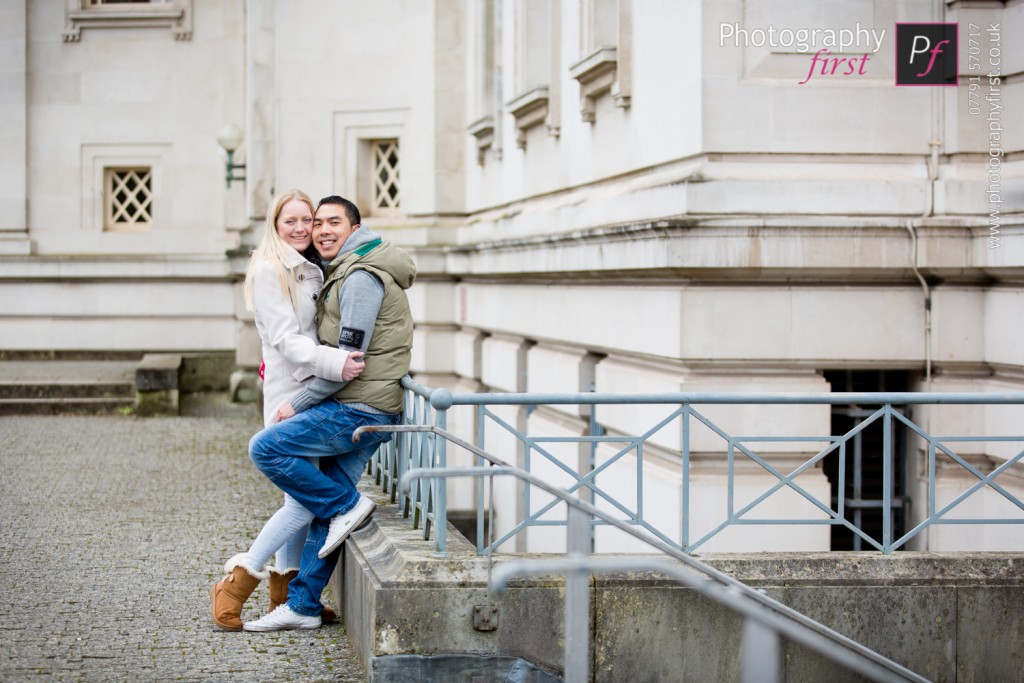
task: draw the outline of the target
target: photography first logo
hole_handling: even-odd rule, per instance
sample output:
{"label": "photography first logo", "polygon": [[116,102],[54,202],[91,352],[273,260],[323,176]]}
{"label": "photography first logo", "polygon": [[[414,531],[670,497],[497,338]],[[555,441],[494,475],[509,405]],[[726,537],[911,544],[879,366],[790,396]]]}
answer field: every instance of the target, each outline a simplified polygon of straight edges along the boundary
{"label": "photography first logo", "polygon": [[896,28],[896,86],[957,86],[959,73],[958,62],[958,23],[897,23]]}
{"label": "photography first logo", "polygon": [[[814,49],[807,75],[799,84],[806,84],[817,75],[824,77],[864,75],[871,58],[881,47],[886,31],[864,28],[858,23],[852,28],[833,29],[817,28],[777,29],[770,24],[767,29],[757,28],[749,30],[741,27],[738,23],[721,23],[719,47],[724,47],[730,39],[735,47],[744,46],[783,48],[791,48],[801,53],[807,53]],[[841,55],[834,55],[832,50],[836,50]]]}
{"label": "photography first logo", "polygon": [[[789,48],[801,53],[811,53],[808,72],[798,84],[803,85],[815,78],[864,76],[867,72],[870,60],[880,49],[886,33],[885,29],[865,28],[858,23],[852,28],[831,29],[827,28],[777,28],[771,25],[766,28],[745,29],[737,23],[721,23],[719,29],[719,44],[721,48],[731,42],[734,46],[755,47]],[[896,23],[896,86],[958,86],[958,23]]]}

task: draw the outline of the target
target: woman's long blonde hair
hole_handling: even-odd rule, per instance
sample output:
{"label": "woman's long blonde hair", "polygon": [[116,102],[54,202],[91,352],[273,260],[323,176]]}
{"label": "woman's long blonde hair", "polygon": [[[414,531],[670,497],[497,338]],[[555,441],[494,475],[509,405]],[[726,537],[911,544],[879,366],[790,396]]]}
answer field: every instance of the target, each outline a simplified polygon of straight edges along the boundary
{"label": "woman's long blonde hair", "polygon": [[277,234],[276,222],[285,204],[293,200],[300,200],[309,206],[311,214],[315,213],[314,203],[308,195],[298,189],[291,189],[280,194],[275,197],[267,214],[264,233],[260,243],[251,256],[247,266],[244,288],[246,310],[253,311],[254,272],[258,264],[265,262],[272,264],[279,276],[282,291],[287,292],[293,303],[296,286],[294,272],[286,266],[288,254],[295,250]]}

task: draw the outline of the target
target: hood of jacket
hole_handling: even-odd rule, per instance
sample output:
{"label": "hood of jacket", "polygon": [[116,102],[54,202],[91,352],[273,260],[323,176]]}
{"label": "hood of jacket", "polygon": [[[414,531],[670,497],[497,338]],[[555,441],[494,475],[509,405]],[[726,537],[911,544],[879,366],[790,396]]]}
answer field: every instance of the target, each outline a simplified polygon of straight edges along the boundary
{"label": "hood of jacket", "polygon": [[328,272],[332,271],[344,262],[355,256],[359,261],[388,273],[403,290],[412,286],[416,275],[416,265],[410,255],[404,250],[387,241],[364,225],[360,225],[348,238],[344,244],[341,251],[328,266]]}

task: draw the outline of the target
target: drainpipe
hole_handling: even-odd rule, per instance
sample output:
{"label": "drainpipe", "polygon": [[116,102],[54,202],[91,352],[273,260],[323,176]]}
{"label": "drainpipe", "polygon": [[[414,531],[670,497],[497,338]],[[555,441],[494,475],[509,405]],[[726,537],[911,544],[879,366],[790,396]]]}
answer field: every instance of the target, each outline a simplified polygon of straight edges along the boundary
{"label": "drainpipe", "polygon": [[[939,161],[939,150],[943,145],[943,117],[941,97],[938,88],[931,88],[931,138],[929,142],[930,152],[926,160],[928,175],[925,206],[921,215],[915,219],[907,219],[906,228],[911,238],[911,267],[922,288],[924,305],[924,332],[926,383],[926,390],[931,391],[932,367],[931,347],[932,343],[932,299],[930,289],[919,269],[918,239],[915,222],[933,216]],[[945,9],[943,0],[936,0],[933,13],[935,21],[942,23]]]}
{"label": "drainpipe", "polygon": [[932,319],[932,300],[929,286],[919,270],[918,237],[914,221],[923,219],[934,215],[934,204],[935,186],[938,174],[938,151],[942,141],[936,138],[930,141],[931,153],[928,163],[927,197],[924,212],[916,219],[907,219],[906,228],[911,238],[911,267],[922,288],[924,305],[924,331],[926,383],[926,390],[931,391],[932,360],[931,353]]}
{"label": "drainpipe", "polygon": [[[924,308],[924,326],[925,390],[930,392],[932,388],[932,298],[929,286],[919,269],[918,237],[914,223],[934,215],[936,186],[938,176],[939,150],[943,145],[943,119],[942,102],[937,88],[931,88],[931,134],[929,142],[929,153],[926,159],[928,178],[926,186],[926,202],[920,217],[907,219],[906,227],[911,239],[911,267],[922,288]],[[933,7],[934,21],[942,23],[945,11],[944,0],[935,0]],[[931,434],[932,410],[927,410],[925,417],[925,429]],[[922,550],[927,550],[931,544],[931,538],[929,534],[924,536]]]}

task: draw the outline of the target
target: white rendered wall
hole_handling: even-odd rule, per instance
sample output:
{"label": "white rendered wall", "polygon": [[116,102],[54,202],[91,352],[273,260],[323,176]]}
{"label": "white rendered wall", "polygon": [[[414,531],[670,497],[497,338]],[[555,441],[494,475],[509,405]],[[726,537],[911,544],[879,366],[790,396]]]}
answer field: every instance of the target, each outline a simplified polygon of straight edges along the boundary
{"label": "white rendered wall", "polygon": [[[28,3],[28,55],[31,66],[27,112],[31,134],[28,146],[28,204],[30,232],[38,254],[222,254],[238,240],[223,229],[224,165],[214,136],[225,122],[242,123],[244,12],[239,2],[221,0],[195,3],[192,40],[175,40],[169,28],[84,28],[78,42],[62,42],[63,14],[57,3]],[[154,224],[151,231],[139,233],[106,232],[95,222],[92,207],[98,191],[92,154],[128,157],[140,152],[159,157],[155,172]]]}

